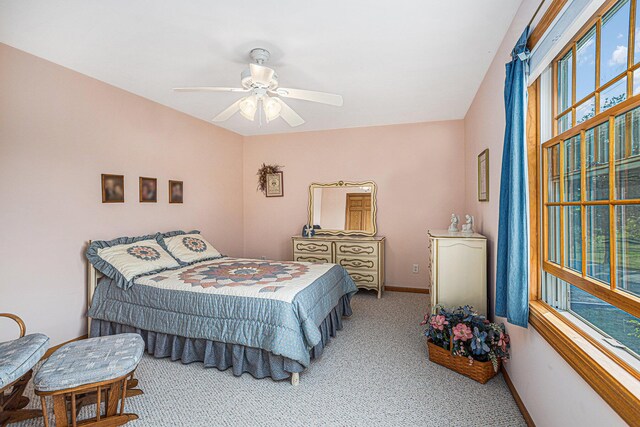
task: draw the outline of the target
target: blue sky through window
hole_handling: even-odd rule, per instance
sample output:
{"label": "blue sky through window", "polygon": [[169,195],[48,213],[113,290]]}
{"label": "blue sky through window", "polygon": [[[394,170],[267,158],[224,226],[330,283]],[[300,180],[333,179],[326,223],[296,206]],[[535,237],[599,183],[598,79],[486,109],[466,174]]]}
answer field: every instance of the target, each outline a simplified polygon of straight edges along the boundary
{"label": "blue sky through window", "polygon": [[594,27],[589,33],[578,42],[576,48],[576,101],[580,100],[595,90],[596,70],[596,32]]}
{"label": "blue sky through window", "polygon": [[630,12],[630,3],[629,0],[618,3],[603,19],[601,35],[600,81],[601,85],[606,83],[627,69],[628,47]]}

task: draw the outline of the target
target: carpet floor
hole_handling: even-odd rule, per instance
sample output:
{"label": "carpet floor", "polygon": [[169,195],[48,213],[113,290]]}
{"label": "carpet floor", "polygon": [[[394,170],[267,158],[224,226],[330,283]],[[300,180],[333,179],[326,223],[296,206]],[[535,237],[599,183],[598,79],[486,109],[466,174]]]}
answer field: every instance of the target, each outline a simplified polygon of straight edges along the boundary
{"label": "carpet floor", "polygon": [[[352,299],[353,316],[344,320],[344,328],[327,346],[322,356],[300,375],[300,386],[294,387],[287,381],[257,380],[248,374],[235,378],[229,370],[204,369],[201,363],[184,364],[145,355],[138,368],[136,375],[145,394],[127,400],[126,411],[139,414],[140,419],[129,424],[135,426],[316,426],[324,425],[349,426],[522,426],[526,425],[502,376],[498,375],[484,385],[428,361],[422,329],[419,325],[428,303],[428,296],[421,294],[386,292],[379,301],[372,292],[360,292]],[[14,426],[43,426],[43,419],[35,419]],[[31,385],[27,394],[32,398],[31,407],[39,407],[40,399],[34,399]]]}

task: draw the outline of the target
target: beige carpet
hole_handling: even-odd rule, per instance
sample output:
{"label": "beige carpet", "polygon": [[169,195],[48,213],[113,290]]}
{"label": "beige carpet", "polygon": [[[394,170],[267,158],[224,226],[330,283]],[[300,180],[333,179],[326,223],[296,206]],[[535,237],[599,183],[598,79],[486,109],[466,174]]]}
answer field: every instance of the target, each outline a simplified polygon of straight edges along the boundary
{"label": "beige carpet", "polygon": [[[353,299],[353,316],[345,320],[343,330],[332,340],[319,360],[312,361],[310,368],[301,374],[299,387],[292,387],[289,382],[275,382],[269,379],[257,380],[247,374],[235,378],[229,370],[204,369],[201,363],[185,364],[144,356],[136,375],[145,394],[127,401],[127,412],[136,412],[141,418],[130,426],[354,426],[525,426],[524,421],[501,375],[482,385],[428,361],[420,323],[429,297],[423,294],[387,292],[380,301],[370,292],[360,292]],[[44,423],[40,420],[14,425],[40,426]]]}

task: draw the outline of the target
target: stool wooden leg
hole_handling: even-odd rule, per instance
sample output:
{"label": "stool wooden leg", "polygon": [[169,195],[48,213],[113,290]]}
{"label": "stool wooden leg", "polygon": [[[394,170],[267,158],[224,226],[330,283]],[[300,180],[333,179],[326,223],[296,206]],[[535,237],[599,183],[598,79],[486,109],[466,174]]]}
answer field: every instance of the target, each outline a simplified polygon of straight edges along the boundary
{"label": "stool wooden leg", "polygon": [[76,393],[72,393],[71,396],[71,408],[70,413],[71,415],[72,427],[76,427],[77,425],[77,421],[76,400]]}
{"label": "stool wooden leg", "polygon": [[106,417],[110,417],[116,415],[118,407],[118,404],[120,400],[121,388],[122,383],[127,380],[123,380],[125,381],[114,383],[112,384],[109,389],[108,399],[106,403],[107,408],[106,409]]}
{"label": "stool wooden leg", "polygon": [[49,421],[48,412],[46,404],[46,400],[45,396],[41,396],[41,403],[43,416],[44,422],[45,427],[49,427]]}
{"label": "stool wooden leg", "polygon": [[56,426],[62,427],[63,426],[68,426],[68,416],[67,412],[66,399],[64,395],[65,394],[53,395],[53,405],[55,418],[56,422]]}
{"label": "stool wooden leg", "polygon": [[101,403],[102,393],[102,389],[99,385],[97,388],[97,392],[96,411],[96,421],[100,421],[101,417]]}
{"label": "stool wooden leg", "polygon": [[122,415],[123,415],[125,405],[125,401],[127,396],[127,388],[128,380],[124,380],[123,383],[123,388],[119,414]]}

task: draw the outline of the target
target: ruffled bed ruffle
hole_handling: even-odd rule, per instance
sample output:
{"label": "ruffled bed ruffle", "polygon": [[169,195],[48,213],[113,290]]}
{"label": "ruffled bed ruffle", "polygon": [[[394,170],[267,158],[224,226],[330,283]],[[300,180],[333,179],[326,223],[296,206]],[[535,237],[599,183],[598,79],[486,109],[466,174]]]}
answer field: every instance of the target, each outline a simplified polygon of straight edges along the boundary
{"label": "ruffled bed ruffle", "polygon": [[[214,367],[222,371],[231,368],[234,375],[239,376],[246,372],[257,378],[270,377],[275,380],[281,380],[288,379],[292,373],[301,372],[305,369],[303,365],[296,361],[270,352],[262,349],[236,344],[226,343],[204,339],[189,338],[145,330],[117,323],[92,318],[90,336],[93,337],[133,332],[141,335],[145,342],[147,352],[157,358],[169,357],[174,361],[180,360],[184,364],[195,362],[203,362],[205,367]],[[337,336],[337,331],[342,329],[342,316],[351,316],[350,295],[344,295],[319,326],[321,341],[309,351],[312,359],[319,358],[331,338]]]}

